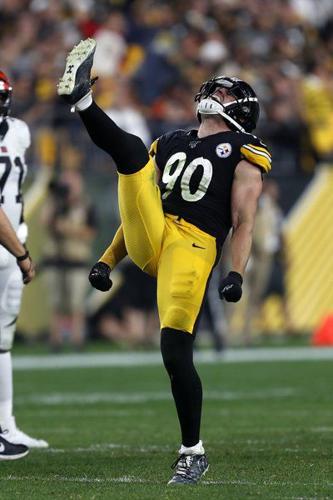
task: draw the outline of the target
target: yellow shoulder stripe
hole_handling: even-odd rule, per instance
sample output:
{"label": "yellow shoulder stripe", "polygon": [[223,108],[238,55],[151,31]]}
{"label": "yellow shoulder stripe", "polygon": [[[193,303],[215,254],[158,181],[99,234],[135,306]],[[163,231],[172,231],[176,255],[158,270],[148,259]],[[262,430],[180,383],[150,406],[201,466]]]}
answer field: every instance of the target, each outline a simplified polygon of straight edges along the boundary
{"label": "yellow shoulder stripe", "polygon": [[244,146],[249,147],[253,149],[259,151],[257,152],[261,152],[266,153],[271,159],[271,155],[270,152],[266,149],[268,148],[258,146],[256,145],[248,144]]}
{"label": "yellow shoulder stripe", "polygon": [[156,156],[157,150],[158,139],[156,139],[151,145],[150,147],[149,154],[153,159]]}
{"label": "yellow shoulder stripe", "polygon": [[240,151],[243,157],[250,162],[258,166],[263,169],[267,174],[271,169],[271,156],[267,149],[262,147],[251,145],[253,144],[248,144],[241,146]]}

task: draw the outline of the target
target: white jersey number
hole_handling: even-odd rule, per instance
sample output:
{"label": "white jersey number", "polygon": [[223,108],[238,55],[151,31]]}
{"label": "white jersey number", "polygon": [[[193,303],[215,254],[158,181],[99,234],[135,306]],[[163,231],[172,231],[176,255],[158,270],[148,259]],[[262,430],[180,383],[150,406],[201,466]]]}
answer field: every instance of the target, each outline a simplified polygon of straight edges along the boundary
{"label": "white jersey number", "polygon": [[[206,193],[211,181],[213,173],[213,168],[212,164],[209,160],[202,157],[197,158],[191,161],[184,171],[183,170],[186,162],[187,156],[185,152],[179,152],[171,156],[167,163],[163,172],[162,180],[166,185],[166,190],[162,196],[164,200],[170,195],[179,176],[182,174],[180,186],[181,186],[181,196],[185,201],[194,202],[198,201],[203,198]],[[203,168],[202,177],[196,190],[193,194],[190,190],[190,182],[193,174],[199,166]],[[174,169],[172,173],[170,171]]]}
{"label": "white jersey number", "polygon": [[[1,196],[0,201],[2,205],[5,201],[3,194],[2,194],[4,190],[6,182],[10,174],[11,170],[13,166],[11,160],[9,156],[0,156],[0,164],[4,165],[4,170],[2,175],[0,179],[0,192]],[[16,202],[21,204],[22,200],[22,196],[21,191],[24,173],[24,167],[20,158],[15,156],[14,162],[14,166],[19,169],[18,186],[18,190],[16,196]]]}

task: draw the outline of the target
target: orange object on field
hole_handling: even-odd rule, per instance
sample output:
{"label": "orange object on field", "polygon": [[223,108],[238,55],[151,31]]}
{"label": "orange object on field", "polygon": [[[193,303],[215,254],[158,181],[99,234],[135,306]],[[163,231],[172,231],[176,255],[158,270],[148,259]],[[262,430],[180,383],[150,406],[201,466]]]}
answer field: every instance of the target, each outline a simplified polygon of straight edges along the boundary
{"label": "orange object on field", "polygon": [[333,346],[333,313],[323,318],[321,322],[317,328],[314,332],[311,340],[311,344],[315,346]]}

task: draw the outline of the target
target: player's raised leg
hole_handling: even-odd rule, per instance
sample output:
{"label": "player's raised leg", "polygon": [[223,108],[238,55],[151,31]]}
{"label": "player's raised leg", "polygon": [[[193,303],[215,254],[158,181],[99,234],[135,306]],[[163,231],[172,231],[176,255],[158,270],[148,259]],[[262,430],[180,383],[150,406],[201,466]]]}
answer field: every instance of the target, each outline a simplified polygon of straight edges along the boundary
{"label": "player's raised leg", "polygon": [[91,87],[94,80],[91,80],[91,70],[96,44],[94,40],[87,39],[74,48],[67,57],[65,71],[58,85],[58,94],[64,98],[79,114],[93,142],[112,157],[116,165],[119,176],[118,188],[120,213],[122,221],[125,241],[128,254],[134,262],[142,269],[152,274],[156,273],[156,263],[159,255],[164,229],[164,217],[159,190],[156,184],[154,165],[143,142],[140,138],[121,129],[101,110],[93,100]]}

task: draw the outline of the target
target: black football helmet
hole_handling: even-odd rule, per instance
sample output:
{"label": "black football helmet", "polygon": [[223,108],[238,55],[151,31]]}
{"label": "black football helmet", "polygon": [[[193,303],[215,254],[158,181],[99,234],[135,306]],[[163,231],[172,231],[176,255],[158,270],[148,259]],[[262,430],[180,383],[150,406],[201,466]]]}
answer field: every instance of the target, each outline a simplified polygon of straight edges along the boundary
{"label": "black football helmet", "polygon": [[4,72],[0,71],[0,117],[4,117],[8,115],[10,111],[12,92],[12,87],[10,83],[8,78]]}
{"label": "black football helmet", "polygon": [[[197,115],[200,123],[201,121],[201,114],[211,115],[212,114],[220,114],[227,122],[232,130],[238,130],[244,132],[251,132],[256,126],[259,116],[260,109],[258,99],[255,92],[249,84],[244,81],[234,77],[228,77],[221,75],[213,78],[203,83],[199,91],[195,97],[195,101],[198,102],[197,109]],[[225,88],[229,94],[235,98],[235,101],[223,103],[214,95],[219,88]]]}

